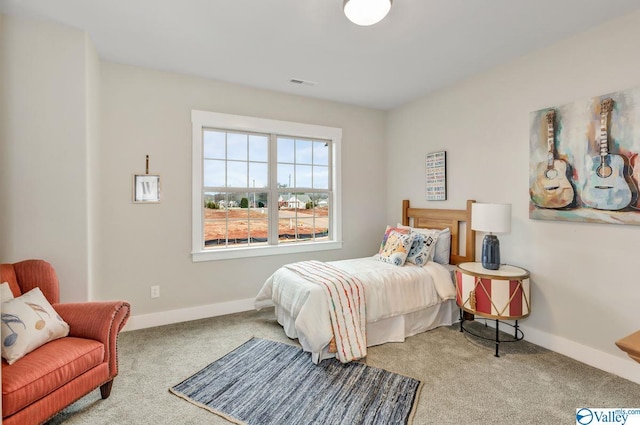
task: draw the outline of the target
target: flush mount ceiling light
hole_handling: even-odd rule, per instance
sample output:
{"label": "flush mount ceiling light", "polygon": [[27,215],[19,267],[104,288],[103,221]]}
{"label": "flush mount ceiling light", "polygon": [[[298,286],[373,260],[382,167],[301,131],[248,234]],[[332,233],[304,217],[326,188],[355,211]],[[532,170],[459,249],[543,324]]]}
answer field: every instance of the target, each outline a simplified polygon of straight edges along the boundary
{"label": "flush mount ceiling light", "polygon": [[391,6],[393,0],[344,0],[343,6],[345,14],[349,20],[358,25],[363,26],[367,26],[372,25],[382,20],[387,15],[390,10]]}

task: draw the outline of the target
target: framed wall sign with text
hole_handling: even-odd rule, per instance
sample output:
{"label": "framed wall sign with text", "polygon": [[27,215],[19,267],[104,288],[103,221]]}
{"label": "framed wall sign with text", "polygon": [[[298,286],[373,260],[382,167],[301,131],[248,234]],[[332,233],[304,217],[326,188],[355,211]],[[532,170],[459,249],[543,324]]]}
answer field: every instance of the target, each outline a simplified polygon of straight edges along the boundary
{"label": "framed wall sign with text", "polygon": [[442,201],[446,200],[446,152],[444,151],[432,153],[426,155],[426,200],[431,201]]}
{"label": "framed wall sign with text", "polygon": [[134,174],[133,189],[133,203],[156,203],[160,202],[160,175],[143,174]]}

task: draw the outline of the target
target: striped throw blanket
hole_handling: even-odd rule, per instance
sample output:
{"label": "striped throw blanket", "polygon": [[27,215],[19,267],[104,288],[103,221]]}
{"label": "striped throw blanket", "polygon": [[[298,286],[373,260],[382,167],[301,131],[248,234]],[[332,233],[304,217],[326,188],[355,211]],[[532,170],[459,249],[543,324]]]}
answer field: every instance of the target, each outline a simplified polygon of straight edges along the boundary
{"label": "striped throw blanket", "polygon": [[343,270],[329,264],[313,260],[289,264],[284,266],[309,281],[321,286],[326,294],[336,347],[336,356],[340,362],[345,363],[362,358],[366,356],[366,321],[364,289],[361,281]]}

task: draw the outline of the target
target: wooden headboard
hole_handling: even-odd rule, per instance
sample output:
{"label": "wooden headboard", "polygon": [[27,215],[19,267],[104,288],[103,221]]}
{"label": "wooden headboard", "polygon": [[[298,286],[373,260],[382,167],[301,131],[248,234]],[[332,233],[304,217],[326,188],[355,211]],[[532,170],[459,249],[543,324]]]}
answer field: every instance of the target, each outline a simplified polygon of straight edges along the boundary
{"label": "wooden headboard", "polygon": [[[440,229],[449,228],[451,232],[451,251],[450,264],[458,264],[464,262],[475,262],[475,232],[471,228],[471,206],[476,200],[468,200],[466,206],[466,210],[440,209],[411,208],[409,200],[403,200],[402,207],[402,224],[406,226],[410,226],[418,228],[423,228]],[[462,223],[466,224],[465,232],[466,238],[462,241],[460,240],[461,228]],[[465,250],[465,255],[460,255],[460,244],[464,242]]]}

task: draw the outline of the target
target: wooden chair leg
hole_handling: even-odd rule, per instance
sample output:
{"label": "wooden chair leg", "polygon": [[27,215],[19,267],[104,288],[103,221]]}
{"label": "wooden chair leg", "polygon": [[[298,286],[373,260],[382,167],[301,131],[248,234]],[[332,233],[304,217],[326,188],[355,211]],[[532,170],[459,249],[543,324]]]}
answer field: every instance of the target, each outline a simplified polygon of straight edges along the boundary
{"label": "wooden chair leg", "polygon": [[110,395],[111,390],[112,388],[113,380],[111,380],[100,386],[100,390],[102,399],[107,399]]}

